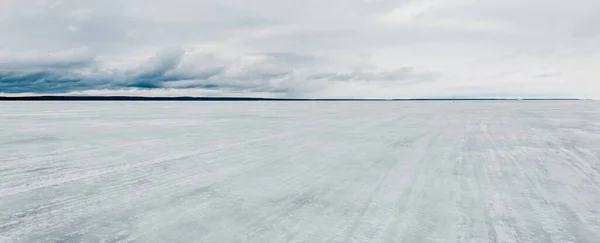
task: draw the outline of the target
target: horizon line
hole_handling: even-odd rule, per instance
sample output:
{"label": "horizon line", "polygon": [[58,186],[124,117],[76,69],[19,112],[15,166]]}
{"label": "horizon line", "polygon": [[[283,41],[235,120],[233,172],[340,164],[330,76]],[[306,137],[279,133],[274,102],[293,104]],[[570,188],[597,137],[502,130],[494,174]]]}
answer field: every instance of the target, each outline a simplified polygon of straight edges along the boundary
{"label": "horizon line", "polygon": [[279,98],[257,97],[234,97],[198,96],[97,96],[75,95],[40,95],[38,96],[0,96],[0,101],[468,101],[487,100],[489,101],[496,100],[500,101],[505,100],[546,101],[554,100],[573,101],[593,100],[594,99],[571,98],[535,98],[531,97],[519,98],[505,98],[483,97],[451,98]]}

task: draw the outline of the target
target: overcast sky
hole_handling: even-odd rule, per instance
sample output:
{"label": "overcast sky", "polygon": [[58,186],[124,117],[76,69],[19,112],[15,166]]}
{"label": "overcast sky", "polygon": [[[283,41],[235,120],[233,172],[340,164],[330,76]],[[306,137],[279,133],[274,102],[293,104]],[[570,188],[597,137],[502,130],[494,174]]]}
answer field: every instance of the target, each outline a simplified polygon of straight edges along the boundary
{"label": "overcast sky", "polygon": [[134,95],[255,96],[313,98],[327,98],[508,97],[565,97],[600,98],[600,1],[594,0],[337,0],[101,0],[0,0],[0,93],[16,95],[37,93],[52,94]]}

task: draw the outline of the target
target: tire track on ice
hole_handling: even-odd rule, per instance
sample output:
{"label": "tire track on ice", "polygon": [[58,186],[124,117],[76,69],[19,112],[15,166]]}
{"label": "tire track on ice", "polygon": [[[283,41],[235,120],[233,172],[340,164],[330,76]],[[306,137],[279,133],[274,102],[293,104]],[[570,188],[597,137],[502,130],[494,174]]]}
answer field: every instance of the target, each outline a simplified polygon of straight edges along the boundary
{"label": "tire track on ice", "polygon": [[[329,242],[342,240],[348,236],[348,232],[354,231],[365,214],[367,209],[373,204],[373,200],[376,192],[380,191],[383,182],[386,178],[389,179],[389,175],[400,162],[399,156],[401,152],[408,150],[408,144],[412,144],[423,138],[421,133],[415,132],[408,134],[404,134],[393,130],[389,132],[395,133],[394,137],[384,143],[389,145],[393,152],[377,154],[378,158],[369,159],[370,162],[364,170],[355,172],[356,174],[347,175],[348,171],[345,173],[338,173],[339,178],[334,179],[334,181],[351,181],[343,186],[329,191],[321,196],[326,200],[334,201],[342,195],[352,195],[346,200],[355,201],[357,202],[349,205],[340,205],[336,207],[330,206],[319,211],[320,217],[313,218],[308,222],[319,222],[319,225],[327,225],[331,227],[322,227],[312,230],[304,230],[312,233],[297,234],[293,237],[287,239],[288,242],[307,242],[324,241],[325,238]],[[413,119],[407,119],[407,117],[399,117],[401,118],[388,121],[392,124],[382,124],[377,127],[396,127],[400,124],[413,125],[420,121]],[[352,210],[356,206],[360,205],[359,212],[350,219],[340,220],[340,210]],[[360,178],[363,180],[370,178],[369,174],[362,171],[372,171],[376,170],[378,177],[374,186],[357,179]],[[369,194],[366,199],[361,199],[363,192],[363,188],[368,190]],[[359,163],[360,160],[356,162],[346,161],[352,164]],[[364,129],[364,132],[372,131],[372,129]],[[336,234],[331,235],[332,232],[340,232]],[[327,178],[328,181],[334,178]]]}
{"label": "tire track on ice", "polygon": [[[186,158],[188,159],[197,155],[202,154],[206,152],[217,152],[224,149],[222,145],[220,150],[213,149],[212,151],[191,152],[183,155],[170,156],[166,161],[163,156],[155,161],[148,162],[142,163],[138,163],[132,166],[128,166],[119,170],[112,170],[108,172],[105,171],[99,175],[106,175],[110,173],[123,172],[129,171],[125,169],[131,169],[140,167],[140,165],[156,165],[162,162],[166,162],[176,160],[180,160]],[[63,203],[86,203],[77,198],[72,198],[67,201],[58,201],[46,206],[42,206],[42,208],[50,208],[54,206],[64,206]],[[112,190],[109,190],[108,192],[119,196],[122,185],[114,185]],[[314,130],[316,128],[311,128],[313,129],[298,130],[288,133],[282,135],[291,136],[302,133],[308,131]],[[276,136],[270,136],[257,139],[249,142],[257,142],[274,138],[282,138],[281,134]],[[139,172],[142,174],[137,177],[130,178],[129,181],[134,180],[139,180],[140,178],[148,175],[147,173]],[[242,145],[247,145],[248,141],[244,142],[235,144],[232,146],[227,146],[224,148],[230,148]],[[84,179],[89,179],[94,178],[89,176],[84,176],[76,178],[79,180]],[[19,215],[28,215],[28,213],[16,213]],[[107,191],[104,191],[103,197]],[[211,162],[218,162],[216,161],[208,161]],[[198,167],[198,164],[193,165]],[[103,200],[100,197],[99,200]],[[78,206],[79,204],[73,205]],[[72,181],[77,181],[73,179]]]}
{"label": "tire track on ice", "polygon": [[[534,181],[546,180],[546,183],[536,183],[532,181],[535,191],[541,194],[546,206],[551,208],[554,216],[552,220],[548,218],[544,221],[546,225],[560,222],[560,226],[549,227],[553,237],[559,237],[554,241],[593,242],[597,242],[590,239],[598,238],[589,227],[592,225],[600,226],[597,220],[591,219],[587,216],[594,214],[595,210],[593,205],[585,205],[584,200],[576,200],[575,203],[569,201],[565,202],[555,201],[557,189],[566,190],[575,197],[582,197],[580,190],[574,191],[571,187],[573,182],[556,179],[550,180],[555,173],[549,174],[547,163],[554,161],[559,162],[569,168],[574,174],[571,178],[580,178],[589,182],[591,186],[589,193],[594,194],[598,189],[593,180],[583,169],[578,167],[575,162],[588,163],[561,145],[561,139],[552,133],[545,132],[538,128],[541,126],[533,126],[529,123],[523,123],[526,129],[537,137],[544,138],[541,142],[546,146],[551,145],[545,149],[547,155],[545,160],[538,154],[535,161],[538,167],[543,167],[543,169],[533,170],[537,172],[541,170],[546,173],[538,174],[539,179]],[[558,158],[553,151],[563,151]],[[584,212],[576,206],[583,206]],[[548,117],[542,117],[544,120],[549,121]],[[557,127],[549,127],[554,131]],[[560,174],[566,171],[560,169]],[[553,183],[558,186],[550,187]],[[552,196],[547,192],[554,192]],[[550,215],[545,212],[544,216]],[[596,228],[595,232],[600,229]]]}
{"label": "tire track on ice", "polygon": [[[455,242],[461,243],[466,242],[497,242],[496,238],[496,234],[493,228],[493,222],[487,212],[485,194],[488,189],[483,189],[486,184],[480,177],[484,167],[477,160],[473,160],[474,155],[473,151],[476,143],[472,141],[475,134],[472,122],[470,119],[466,124],[462,124],[463,133],[456,157],[456,164],[453,173],[456,181],[455,196],[457,197],[455,201],[456,213],[458,218],[455,227]],[[445,241],[450,243],[451,232],[449,231]]]}
{"label": "tire track on ice", "polygon": [[[389,194],[384,190],[394,190],[388,187],[395,184],[390,181],[395,179],[397,174],[404,174],[406,171],[399,169],[407,169],[398,165],[402,163],[398,157],[394,164],[380,179],[369,195],[367,200],[357,216],[353,220],[354,222],[344,235],[343,240],[335,240],[331,242],[364,242],[370,238],[372,239],[376,238],[378,233],[375,231],[381,231],[384,225],[378,225],[374,219],[364,219],[368,217],[377,217],[369,214],[370,210],[374,210],[373,207],[380,207],[381,204],[385,204],[378,201],[385,200],[385,198],[381,198],[390,195],[395,196],[393,192]],[[417,147],[421,147],[426,145],[428,141],[428,134],[418,139],[426,142],[417,142]],[[402,189],[402,193],[409,189],[408,195],[410,191],[414,182],[410,183],[408,187]],[[419,167],[423,160],[418,160],[413,166]],[[424,156],[423,149],[420,149],[421,153],[415,157],[420,157]],[[378,214],[382,217],[385,213]],[[392,210],[391,208],[385,211]],[[386,224],[382,222],[381,224]]]}
{"label": "tire track on ice", "polygon": [[[348,230],[343,234],[335,237],[332,241],[336,242],[370,240],[375,240],[383,234],[383,231],[388,222],[393,215],[394,208],[398,206],[395,203],[399,197],[406,194],[406,190],[411,190],[410,181],[412,177],[404,177],[401,175],[408,175],[411,169],[401,170],[415,166],[419,166],[421,162],[420,158],[425,151],[425,147],[431,139],[431,135],[427,133],[422,137],[418,138],[418,142],[414,142],[418,152],[410,154],[407,160],[413,163],[401,164],[401,157],[395,162],[386,176],[384,176],[379,187],[373,187],[371,193],[363,204],[362,208],[352,221],[353,223],[348,226]],[[405,183],[397,183],[399,178],[404,178]],[[426,126],[421,123],[419,126]],[[410,184],[404,187],[399,185],[405,185]],[[422,129],[421,131],[426,131],[426,129]]]}
{"label": "tire track on ice", "polygon": [[[77,204],[75,205],[70,206],[72,207],[66,207],[69,208],[78,208],[85,204]],[[115,193],[110,192],[112,193],[110,194],[117,195],[121,194],[122,193],[118,191]],[[301,130],[295,132],[298,133],[302,133],[305,131]],[[143,193],[144,189],[140,188],[141,189],[137,192],[142,191]],[[119,190],[121,188],[117,187],[116,188],[115,190]],[[166,190],[168,189],[163,187],[162,189]],[[146,190],[150,190],[152,189],[146,188]],[[102,195],[104,198],[106,193],[103,195]],[[85,203],[89,203],[89,199],[88,202],[83,202]],[[283,154],[286,151],[282,151]],[[301,148],[303,147],[299,147],[297,148]],[[176,183],[174,184],[178,184],[180,183]],[[308,130],[310,130],[309,128]],[[64,206],[63,204],[62,206]]]}
{"label": "tire track on ice", "polygon": [[[49,211],[40,211],[38,207],[36,214],[27,216],[34,217],[38,215],[46,215],[50,216],[67,212],[71,214],[76,221],[78,217],[84,217],[88,213],[87,208],[90,204],[96,204],[100,202],[122,201],[124,196],[124,192],[130,189],[126,187],[129,183],[125,182],[114,185],[110,190],[103,190],[102,193],[95,194],[91,197],[84,198],[78,197],[71,198],[67,201],[63,201],[57,202],[52,205],[46,205],[42,209],[56,209]],[[172,197],[174,192],[180,192],[182,188],[187,188],[194,185],[199,181],[194,179],[199,177],[199,175],[210,173],[211,171],[195,169],[196,173],[182,177],[178,177],[175,181],[161,181],[152,185],[136,188],[136,192],[125,197],[131,200],[141,196],[137,201],[147,197],[142,201],[146,204],[167,198]],[[236,174],[231,175],[229,170],[220,173],[216,175],[217,177],[231,178],[265,165],[260,163],[248,163],[246,161],[245,166],[250,166],[250,168],[245,170],[243,167],[238,169],[234,167]],[[111,204],[106,204],[94,208],[95,212],[107,211],[117,205]],[[203,168],[211,164],[217,164],[221,160],[212,160],[201,165],[195,164],[190,164],[192,167]],[[137,176],[129,179],[131,181],[137,181],[140,177],[144,177],[149,174],[144,171],[140,171]],[[157,191],[167,191],[172,193],[162,195],[158,195],[151,193]],[[93,226],[94,222],[88,222],[89,225]],[[188,190],[198,190],[198,188],[191,188]],[[236,156],[242,156],[245,154],[237,154]],[[151,198],[147,198],[149,196],[154,196]],[[215,180],[213,178],[208,179]],[[202,187],[208,187],[209,185]]]}
{"label": "tire track on ice", "polygon": [[[515,162],[511,160],[509,165],[505,164],[498,164],[501,162],[506,162],[506,160],[502,153],[499,153],[499,148],[503,148],[497,144],[493,135],[490,130],[490,126],[492,118],[497,121],[499,114],[490,113],[485,120],[485,123],[481,124],[481,130],[484,137],[487,142],[492,148],[487,150],[491,158],[490,164],[495,165],[494,169],[496,174],[488,175],[487,178],[490,178],[490,182],[492,190],[488,200],[490,214],[495,221],[494,226],[495,237],[498,242],[526,242],[522,237],[521,228],[513,223],[523,222],[520,220],[513,207],[507,200],[510,195],[501,195],[501,193],[505,193],[504,189],[512,187],[505,178],[511,170],[515,170],[510,166],[511,164],[514,168]],[[501,177],[499,181],[495,181],[500,177]],[[500,187],[502,184],[504,188]]]}
{"label": "tire track on ice", "polygon": [[[413,176],[407,197],[396,202],[395,212],[392,222],[386,227],[382,242],[416,242],[437,241],[431,238],[433,234],[446,234],[439,231],[438,223],[446,223],[448,215],[445,212],[439,215],[442,219],[433,220],[431,211],[438,208],[431,205],[435,199],[431,197],[440,197],[440,192],[448,191],[450,190],[432,191],[438,187],[447,187],[446,183],[442,181],[444,173],[450,152],[447,146],[441,146],[440,142],[447,141],[447,136],[451,135],[448,129],[451,125],[452,117],[442,117],[435,119],[439,123],[430,125],[437,129],[430,131],[431,137],[427,144],[424,154],[420,160],[417,172]],[[440,202],[446,200],[444,204],[449,203],[443,195]],[[425,232],[431,235],[425,238]]]}
{"label": "tire track on ice", "polygon": [[130,164],[126,164],[118,166],[109,170],[100,171],[77,176],[70,177],[65,179],[60,179],[55,181],[47,182],[44,184],[21,188],[0,188],[0,198],[3,197],[34,190],[66,183],[100,176],[117,172],[124,171],[147,166],[171,162],[196,156],[208,153],[211,153],[246,145],[252,143],[275,139],[279,139],[299,134],[303,132],[308,132],[314,129],[310,129],[305,131],[298,131],[263,137],[230,144],[204,150],[185,152],[169,156],[153,159],[149,161]]}
{"label": "tire track on ice", "polygon": [[[195,200],[201,203],[185,206],[185,212],[189,214],[195,212],[195,208],[200,208],[211,203],[215,196],[218,196],[218,192],[214,191],[212,188],[254,171],[260,170],[265,167],[280,161],[280,157],[261,163],[245,163],[249,167],[236,170],[233,174],[229,173],[222,173],[222,175],[212,175],[209,184],[200,183],[204,185],[198,187],[194,187],[201,181],[195,180],[199,175],[191,175],[172,181],[160,183],[152,187],[146,187],[136,190],[135,195],[143,195],[144,200],[136,199],[143,202],[137,209],[128,209],[135,212],[127,212],[122,214],[129,215],[135,215],[119,221],[113,214],[91,221],[87,221],[81,229],[79,224],[75,225],[71,224],[66,226],[71,232],[74,227],[80,229],[76,231],[85,231],[85,228],[94,229],[103,222],[119,222],[123,221],[132,222],[140,221],[140,218],[155,210],[159,210],[166,206],[173,207],[174,205],[187,204],[187,200],[192,197],[200,197],[204,200]],[[181,220],[181,218],[173,216],[180,212],[180,208],[175,208],[172,213],[169,213],[169,219],[164,219],[160,221],[161,225],[167,226]],[[103,212],[110,211],[113,205],[108,205],[105,207],[97,208],[96,211]],[[156,194],[151,192],[165,191],[172,192],[169,194]],[[114,200],[122,197],[120,193],[113,193]],[[295,153],[300,153],[304,147],[300,145]],[[103,196],[98,199],[106,202],[107,196]],[[153,195],[151,198],[146,198],[148,194]],[[82,205],[76,205],[72,208],[78,208]],[[123,239],[129,239],[126,235]],[[89,201],[84,203],[89,205]],[[214,161],[215,164],[220,161]]]}
{"label": "tire track on ice", "polygon": [[[323,191],[323,189],[315,188],[314,182],[311,184],[312,181],[318,181],[321,171],[328,171],[332,169],[341,168],[346,163],[342,160],[324,160],[328,161],[302,170],[294,169],[295,173],[291,174],[284,172],[271,174],[277,174],[276,179],[280,183],[267,180],[271,183],[279,185],[288,188],[292,188],[299,193],[295,196],[286,197],[275,206],[266,211],[261,214],[253,216],[252,219],[239,228],[240,230],[238,234],[242,232],[250,232],[244,233],[243,240],[250,240],[259,237],[264,240],[265,234],[269,234],[273,231],[275,226],[296,216],[299,212],[317,204],[323,203],[322,199],[328,195],[327,191]],[[361,121],[359,127],[371,126],[379,124],[386,121],[385,119],[371,119],[375,121],[367,124]],[[315,195],[308,198],[304,194],[310,191],[309,195]],[[327,179],[328,181],[336,179],[329,175]],[[336,130],[346,131],[346,128],[337,128]],[[328,156],[338,156],[334,154],[328,154]],[[299,189],[299,185],[303,185],[303,189]],[[355,127],[359,124],[348,126],[349,127]],[[290,242],[294,237],[287,238]],[[291,163],[286,166],[294,166]],[[302,203],[298,203],[298,197]],[[336,166],[330,162],[335,162]],[[287,171],[291,171],[292,169],[287,169]]]}

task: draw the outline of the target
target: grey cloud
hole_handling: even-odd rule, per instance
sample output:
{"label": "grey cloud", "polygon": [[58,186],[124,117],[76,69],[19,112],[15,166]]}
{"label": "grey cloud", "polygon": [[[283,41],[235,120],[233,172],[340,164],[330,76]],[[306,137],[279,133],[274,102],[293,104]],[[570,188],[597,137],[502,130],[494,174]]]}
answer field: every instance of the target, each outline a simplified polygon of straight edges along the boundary
{"label": "grey cloud", "polygon": [[439,78],[441,74],[433,72],[416,72],[410,67],[403,67],[398,69],[390,71],[374,71],[368,72],[362,71],[358,71],[342,73],[321,73],[312,75],[308,78],[321,80],[344,81],[354,81],[391,81],[404,82],[415,81],[430,81]]}
{"label": "grey cloud", "polygon": [[[600,2],[595,0],[580,0],[574,3],[557,0],[454,1],[432,0],[395,1],[391,0],[340,0],[324,1],[258,0],[251,3],[238,0],[208,1],[172,0],[167,2],[159,0],[49,0],[45,1],[14,1],[0,12],[0,92],[65,92],[81,90],[139,88],[143,90],[178,89],[201,89],[258,92],[271,92],[280,96],[357,95],[362,90],[370,96],[425,94],[427,90],[438,90],[444,97],[458,92],[454,87],[468,89],[473,86],[462,83],[479,82],[476,92],[492,94],[496,82],[526,82],[535,79],[539,86],[530,85],[527,93],[546,92],[541,86],[555,79],[572,80],[570,90],[576,94],[600,94],[600,87],[595,84],[596,65],[600,60],[597,29],[593,23],[598,22]],[[550,77],[539,70],[554,70],[562,75]],[[500,76],[495,75],[517,69],[518,73]],[[521,92],[516,84],[513,92]],[[157,50],[163,50],[154,55],[148,54]]]}
{"label": "grey cloud", "polygon": [[552,72],[550,73],[544,73],[538,74],[533,77],[537,78],[553,78],[562,76],[562,74],[558,72]]}
{"label": "grey cloud", "polygon": [[[114,71],[99,69],[94,62],[78,60],[76,56],[72,59],[50,59],[44,60],[40,66],[35,61],[26,67],[27,62],[18,63],[19,70],[0,71],[0,92],[10,93],[29,92],[49,93],[54,92],[66,92],[93,89],[106,89],[139,88],[149,89],[160,88],[190,88],[219,89],[235,91],[249,90],[254,91],[274,90],[277,88],[271,87],[274,80],[279,80],[293,75],[293,69],[279,67],[281,56],[265,54],[259,55],[263,61],[247,64],[233,63],[223,66],[209,67],[195,66],[191,63],[181,64],[185,51],[180,48],[169,48],[160,50],[154,55],[134,68],[128,70]],[[8,66],[17,66],[17,63],[8,63]]]}
{"label": "grey cloud", "polygon": [[153,57],[138,67],[133,73],[133,77],[127,78],[134,82],[129,86],[137,87],[150,88],[161,87],[158,83],[162,80],[167,72],[177,67],[178,66],[185,51],[180,48],[168,48],[160,51]]}
{"label": "grey cloud", "polygon": [[600,31],[597,26],[597,25],[600,21],[600,14],[593,14],[595,15],[587,16],[585,17],[580,20],[574,24],[573,31],[573,35],[577,37],[586,38],[595,38],[599,36],[600,35]]}
{"label": "grey cloud", "polygon": [[66,69],[79,68],[91,65],[95,58],[93,54],[89,53],[73,53],[75,54],[59,55],[48,55],[42,56],[38,55],[19,57],[0,58],[0,70],[28,70],[51,69]]}
{"label": "grey cloud", "polygon": [[31,92],[38,92],[43,93],[56,92],[61,93],[79,89],[89,87],[83,83],[81,79],[74,77],[63,76],[52,72],[41,71],[39,72],[17,73],[4,72],[0,74],[0,91],[8,93]]}

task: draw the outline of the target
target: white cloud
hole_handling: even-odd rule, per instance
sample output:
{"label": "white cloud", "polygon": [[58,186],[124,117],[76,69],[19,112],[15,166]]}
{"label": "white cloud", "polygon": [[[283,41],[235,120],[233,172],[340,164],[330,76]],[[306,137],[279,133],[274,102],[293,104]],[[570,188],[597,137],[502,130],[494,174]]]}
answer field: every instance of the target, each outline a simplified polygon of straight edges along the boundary
{"label": "white cloud", "polygon": [[378,19],[385,22],[400,23],[408,23],[416,21],[420,18],[424,18],[427,14],[435,11],[436,7],[442,4],[440,1],[426,0],[424,1],[410,1],[404,4],[399,7],[395,8],[390,11],[377,16]]}
{"label": "white cloud", "polygon": [[595,25],[600,15],[600,2],[595,0],[579,0],[572,2],[557,0],[505,1],[443,0],[410,0],[406,1],[374,0],[291,1],[269,0],[246,1],[236,0],[210,1],[172,0],[167,2],[156,0],[66,0],[26,1],[3,0],[0,6],[0,92],[92,92],[96,90],[132,90],[152,94],[174,90],[207,89],[214,93],[241,92],[290,97],[400,97],[478,95],[574,96],[579,97],[600,96],[596,63],[600,62],[600,35]]}

